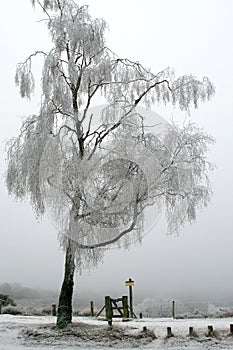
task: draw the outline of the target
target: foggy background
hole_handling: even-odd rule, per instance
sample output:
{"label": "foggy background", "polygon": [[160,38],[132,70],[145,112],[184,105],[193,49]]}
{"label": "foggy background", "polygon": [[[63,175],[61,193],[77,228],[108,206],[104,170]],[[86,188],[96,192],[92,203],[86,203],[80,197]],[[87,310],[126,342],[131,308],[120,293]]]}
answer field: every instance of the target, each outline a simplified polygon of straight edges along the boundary
{"label": "foggy background", "polygon": [[[214,0],[149,0],[139,1],[131,0],[114,2],[105,0],[90,0],[80,2],[90,5],[90,12],[95,17],[103,17],[108,23],[107,42],[109,47],[121,57],[137,61],[155,73],[169,66],[174,67],[177,75],[193,72],[199,79],[207,75],[216,87],[216,94],[210,102],[200,105],[198,111],[192,111],[191,119],[216,139],[216,143],[212,148],[208,158],[218,166],[211,176],[214,194],[210,205],[205,211],[201,212],[195,224],[182,227],[179,236],[166,235],[166,225],[162,220],[151,228],[145,235],[141,246],[132,246],[129,251],[108,250],[104,260],[97,268],[76,277],[76,289],[79,295],[110,295],[117,297],[126,293],[125,280],[131,277],[135,280],[135,295],[161,297],[198,296],[226,298],[232,295],[233,287],[232,269],[233,261],[233,181],[232,153],[233,147],[233,93],[232,89],[233,67],[233,47],[232,43],[233,25],[233,2],[229,0],[218,1]],[[22,117],[38,112],[40,99],[38,95],[30,102],[21,99],[14,84],[15,65],[34,51],[50,49],[48,37],[44,22],[37,22],[43,18],[40,11],[34,11],[29,0],[4,2],[1,5],[0,35],[1,59],[0,69],[1,91],[0,143],[1,147],[0,224],[0,282],[16,282],[33,288],[59,290],[63,276],[63,252],[58,243],[56,229],[46,216],[40,224],[36,219],[29,204],[14,201],[7,193],[4,183],[5,160],[4,145],[5,140],[18,135]],[[152,109],[168,120],[176,120],[181,123],[189,116],[169,107],[154,107]],[[37,68],[41,65],[38,59]]]}

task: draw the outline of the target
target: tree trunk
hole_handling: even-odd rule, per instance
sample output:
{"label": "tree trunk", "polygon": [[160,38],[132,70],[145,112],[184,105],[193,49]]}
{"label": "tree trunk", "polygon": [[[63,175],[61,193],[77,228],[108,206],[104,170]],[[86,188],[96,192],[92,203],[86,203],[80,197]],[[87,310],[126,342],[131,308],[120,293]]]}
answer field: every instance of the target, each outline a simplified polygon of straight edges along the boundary
{"label": "tree trunk", "polygon": [[75,267],[74,256],[74,252],[72,248],[72,240],[69,239],[68,244],[66,251],[65,262],[65,267],[64,278],[59,297],[58,310],[57,322],[57,326],[60,328],[64,328],[65,327],[72,322],[72,298],[73,294],[74,276]]}

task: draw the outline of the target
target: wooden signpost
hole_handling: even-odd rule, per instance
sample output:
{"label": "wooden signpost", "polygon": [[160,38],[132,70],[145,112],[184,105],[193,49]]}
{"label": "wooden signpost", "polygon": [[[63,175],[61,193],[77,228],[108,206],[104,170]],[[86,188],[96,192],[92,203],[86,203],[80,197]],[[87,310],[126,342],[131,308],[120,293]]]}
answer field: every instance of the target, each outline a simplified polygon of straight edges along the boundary
{"label": "wooden signpost", "polygon": [[129,288],[129,301],[130,313],[130,317],[132,318],[134,317],[133,306],[133,296],[132,287],[134,286],[134,282],[130,277],[128,281],[125,281],[125,286],[128,286]]}

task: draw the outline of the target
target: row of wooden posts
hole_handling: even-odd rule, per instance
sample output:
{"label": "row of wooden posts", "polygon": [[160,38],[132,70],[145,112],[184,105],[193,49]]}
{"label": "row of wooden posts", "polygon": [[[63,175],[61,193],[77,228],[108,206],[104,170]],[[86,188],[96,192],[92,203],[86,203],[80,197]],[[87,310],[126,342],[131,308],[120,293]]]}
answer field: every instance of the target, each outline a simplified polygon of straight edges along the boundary
{"label": "row of wooden posts", "polygon": [[[213,326],[212,325],[208,325],[207,328],[207,333],[206,335],[210,337],[213,337],[215,335]],[[189,336],[195,336],[198,334],[195,331],[193,327],[189,327]],[[174,335],[172,331],[172,328],[171,327],[167,327],[167,337],[173,337]],[[230,324],[230,334],[233,335],[233,324]],[[144,329],[145,328],[146,331],[146,327],[144,327],[143,327],[143,331]]]}

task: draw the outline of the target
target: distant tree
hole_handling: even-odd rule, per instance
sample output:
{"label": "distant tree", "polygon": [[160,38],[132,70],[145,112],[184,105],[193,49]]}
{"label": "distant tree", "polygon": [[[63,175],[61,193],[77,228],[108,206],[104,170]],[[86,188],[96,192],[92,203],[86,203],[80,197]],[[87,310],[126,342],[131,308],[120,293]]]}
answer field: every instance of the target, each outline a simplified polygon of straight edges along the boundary
{"label": "distant tree", "polygon": [[1,302],[2,306],[6,306],[10,305],[12,306],[16,306],[16,304],[12,298],[11,298],[7,295],[0,293],[0,304]]}
{"label": "distant tree", "polygon": [[[83,266],[96,264],[102,257],[104,251],[107,247],[116,245],[123,246],[129,245],[132,239],[140,239],[143,231],[143,210],[149,206],[165,207],[170,228],[174,229],[185,222],[195,220],[197,209],[207,205],[211,193],[208,177],[209,164],[206,158],[207,145],[213,142],[212,138],[190,123],[181,129],[175,125],[167,127],[158,138],[145,123],[145,117],[136,109],[139,104],[149,107],[155,102],[166,104],[171,103],[188,113],[193,105],[196,109],[200,101],[206,102],[214,93],[214,87],[206,76],[201,82],[191,75],[185,75],[176,79],[170,68],[155,74],[137,62],[117,57],[106,45],[104,35],[106,24],[103,19],[91,19],[87,6],[80,6],[71,0],[32,0],[32,4],[41,6],[47,18],[48,29],[52,40],[52,47],[49,52],[37,51],[17,66],[16,83],[19,87],[21,96],[29,99],[35,87],[32,71],[32,58],[37,55],[45,56],[41,82],[42,90],[40,113],[29,117],[23,122],[19,136],[10,141],[8,151],[7,186],[9,193],[21,199],[29,197],[37,215],[42,216],[46,210],[50,210],[59,225],[59,239],[65,251],[65,273],[59,299],[57,325],[62,328],[72,321],[72,300],[75,266],[80,270]],[[93,99],[100,94],[106,99],[106,106],[99,117],[92,113]]]}

